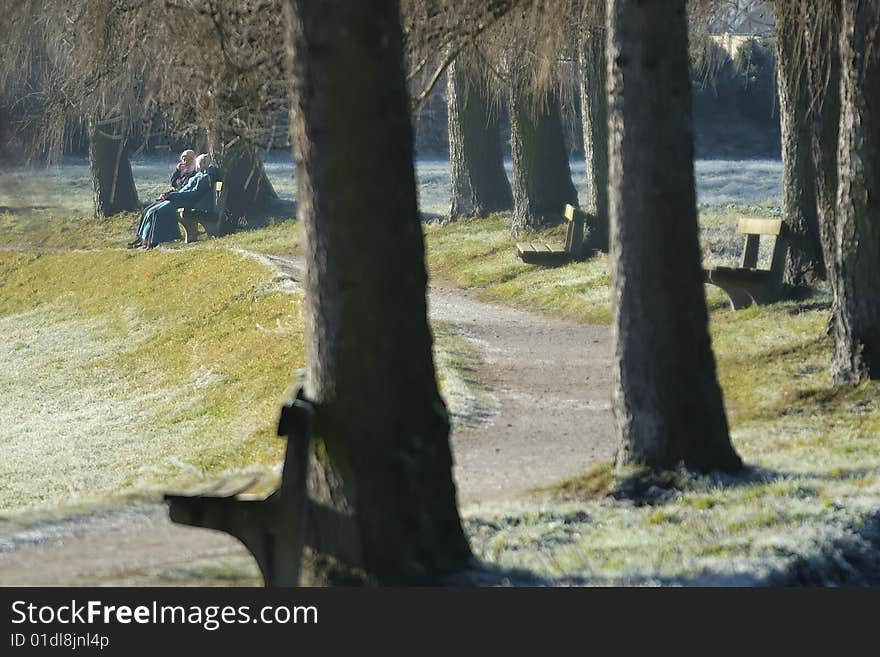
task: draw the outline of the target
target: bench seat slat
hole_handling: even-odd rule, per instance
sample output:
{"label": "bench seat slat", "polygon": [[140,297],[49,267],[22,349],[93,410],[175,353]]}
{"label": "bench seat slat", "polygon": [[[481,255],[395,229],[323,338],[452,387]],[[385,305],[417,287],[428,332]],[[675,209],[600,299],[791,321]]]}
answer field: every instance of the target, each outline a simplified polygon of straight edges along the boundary
{"label": "bench seat slat", "polygon": [[212,480],[183,491],[169,494],[176,497],[199,498],[229,498],[244,494],[253,494],[265,496],[267,491],[271,493],[278,485],[278,478],[267,475],[246,475],[224,479]]}

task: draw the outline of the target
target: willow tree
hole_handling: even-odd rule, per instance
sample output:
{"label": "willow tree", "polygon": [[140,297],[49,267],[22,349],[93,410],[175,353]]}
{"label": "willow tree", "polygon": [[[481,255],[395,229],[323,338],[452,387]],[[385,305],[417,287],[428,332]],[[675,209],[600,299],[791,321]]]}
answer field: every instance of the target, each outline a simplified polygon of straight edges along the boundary
{"label": "willow tree", "polygon": [[4,16],[3,40],[6,52],[0,53],[0,90],[25,83],[31,100],[32,124],[39,127],[39,137],[30,142],[31,156],[41,151],[50,161],[59,159],[67,140],[69,128],[76,123],[70,117],[83,118],[88,126],[89,160],[96,216],[108,216],[122,211],[139,209],[139,204],[128,154],[129,125],[133,109],[142,100],[140,83],[126,74],[125,62],[138,50],[138,44],[127,44],[119,29],[120,15],[111,11],[97,11],[100,2],[81,2],[67,8],[44,0],[28,0],[11,6]]}
{"label": "willow tree", "polygon": [[[169,108],[175,123],[201,128],[207,137],[207,148],[215,164],[222,170],[224,185],[227,191],[226,214],[235,221],[249,225],[260,225],[276,208],[278,196],[267,175],[259,154],[261,147],[271,143],[279,116],[286,117],[289,111],[289,99],[285,81],[288,75],[285,63],[283,4],[281,0],[248,0],[232,3],[219,3],[208,0],[193,0],[187,4],[169,5],[168,16],[159,33],[162,43],[192,42],[200,45],[192,50],[171,49],[162,55],[164,66],[174,72],[170,78],[160,80],[157,85],[157,97],[162,107]],[[182,89],[190,89],[189,93],[179,97]]]}
{"label": "willow tree", "polygon": [[[308,495],[319,504],[338,511],[335,522],[314,517],[308,533],[313,556],[303,566],[305,582],[335,581],[340,571],[362,573],[371,581],[386,584],[422,583],[467,566],[470,555],[457,510],[449,436],[449,416],[437,387],[427,315],[424,243],[417,205],[409,95],[404,78],[402,39],[397,2],[351,2],[347,0],[289,0],[293,61],[294,121],[292,133],[296,151],[299,211],[305,234],[306,280],[307,395],[318,407]],[[337,570],[326,569],[324,555],[337,555]]]}
{"label": "willow tree", "polygon": [[511,87],[508,106],[510,119],[514,203],[512,229],[515,234],[561,223],[565,204],[578,205],[577,194],[572,182],[569,161],[569,154],[564,138],[559,96],[552,90],[541,96],[536,97],[524,86],[514,83]]}
{"label": "willow tree", "polygon": [[89,123],[89,161],[93,187],[93,203],[96,216],[107,217],[119,212],[139,210],[140,206],[128,153],[128,118],[124,113],[104,118],[93,115]]}
{"label": "willow tree", "polygon": [[595,217],[588,238],[591,247],[608,252],[608,119],[606,90],[607,76],[605,20],[604,3],[585,3],[578,36],[579,79],[586,176],[586,190],[585,209]]}
{"label": "willow tree", "polygon": [[839,172],[836,214],[835,249],[836,255],[832,281],[835,311],[832,318],[834,352],[831,369],[833,381],[837,383],[857,383],[867,378],[880,379],[880,244],[880,160],[880,36],[880,5],[875,2],[854,1],[842,3],[842,28],[840,39],[841,71],[841,105],[838,159]]}
{"label": "willow tree", "polygon": [[561,222],[566,203],[577,204],[577,195],[571,181],[568,149],[565,143],[561,109],[571,105],[570,81],[560,74],[561,60],[570,59],[581,5],[581,0],[559,0],[553,4],[530,0],[503,0],[487,3],[483,0],[403,0],[411,78],[424,79],[423,90],[414,95],[417,103],[422,99],[445,68],[465,50],[477,51],[486,70],[486,86],[495,103],[506,103],[510,120],[513,167],[513,233]]}
{"label": "willow tree", "polygon": [[209,149],[226,173],[227,209],[253,222],[271,210],[277,197],[258,157],[259,147],[270,142],[278,115],[289,112],[283,42],[284,38],[281,0],[243,0],[232,4],[208,0],[168,3],[163,0],[123,3],[112,0],[79,0],[67,4],[44,0],[25,0],[13,6],[6,19],[3,34],[11,40],[0,58],[0,83],[20,66],[20,54],[42,40],[49,57],[52,84],[45,84],[47,99],[64,99],[63,112],[50,116],[51,102],[45,103],[47,120],[62,128],[52,133],[52,146],[59,152],[65,141],[64,120],[71,115],[89,117],[93,126],[91,151],[98,207],[108,209],[133,196],[126,192],[130,166],[127,161],[127,133],[118,129],[141,119],[149,120],[158,111],[168,119],[176,136],[207,135]]}
{"label": "willow tree", "polygon": [[835,1],[818,5],[813,1],[801,0],[801,7],[804,56],[810,97],[811,148],[815,173],[816,205],[819,224],[819,232],[827,278],[833,283],[836,277],[835,267],[836,253],[836,220],[838,165],[838,138],[840,123],[840,35],[841,25],[840,4]]}
{"label": "willow tree", "polygon": [[452,197],[449,219],[454,220],[460,217],[479,217],[498,211],[511,209],[513,204],[511,188],[504,169],[498,111],[493,105],[486,88],[483,71],[473,59],[460,56],[447,69],[447,95],[450,177]]}
{"label": "willow tree", "polygon": [[510,13],[508,18],[491,37],[490,48],[506,75],[497,82],[506,92],[510,122],[514,204],[512,230],[514,234],[560,223],[566,204],[578,205],[578,198],[571,177],[568,148],[565,141],[562,118],[563,106],[572,106],[572,75],[564,73],[565,61],[573,58],[577,19],[580,15],[577,2],[561,1],[550,7],[535,1]]}
{"label": "willow tree", "polygon": [[279,197],[267,175],[256,145],[240,136],[231,134],[226,131],[208,131],[208,151],[213,161],[222,172],[224,185],[227,190],[227,214],[235,221],[252,226],[260,225],[272,211]]}
{"label": "willow tree", "polygon": [[784,282],[790,285],[808,285],[826,277],[821,243],[816,191],[816,170],[812,154],[811,95],[803,36],[805,27],[802,0],[778,0],[775,4],[775,39],[782,142],[782,180],[783,194],[782,213],[788,232],[789,251],[784,272]]}
{"label": "willow tree", "polygon": [[611,251],[614,355],[612,396],[616,432],[619,440],[618,465],[640,464],[653,468],[671,468],[680,463],[704,471],[715,469],[731,471],[741,468],[741,461],[731,445],[710,339],[702,275],[695,199],[686,1],[644,2],[637,0],[610,0],[608,4],[609,124]]}

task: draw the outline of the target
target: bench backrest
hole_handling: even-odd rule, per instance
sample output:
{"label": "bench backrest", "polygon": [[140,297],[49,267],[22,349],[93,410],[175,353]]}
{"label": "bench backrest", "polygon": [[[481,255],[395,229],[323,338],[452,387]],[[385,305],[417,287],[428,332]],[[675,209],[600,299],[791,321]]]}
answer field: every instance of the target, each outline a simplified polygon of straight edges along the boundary
{"label": "bench backrest", "polygon": [[568,223],[568,227],[566,237],[565,250],[571,254],[572,259],[579,260],[582,254],[584,231],[584,214],[572,205],[567,204],[564,211],[564,215]]}
{"label": "bench backrest", "polygon": [[219,181],[215,183],[214,198],[214,211],[217,216],[218,225],[222,222],[225,210],[226,198],[228,190],[224,190],[223,181]]}
{"label": "bench backrest", "polygon": [[757,267],[758,252],[760,241],[760,236],[766,235],[775,237],[770,270],[781,278],[787,252],[787,241],[785,237],[785,227],[782,219],[744,218],[739,220],[737,228],[738,233],[745,235],[746,239],[740,267],[744,268],[753,269]]}

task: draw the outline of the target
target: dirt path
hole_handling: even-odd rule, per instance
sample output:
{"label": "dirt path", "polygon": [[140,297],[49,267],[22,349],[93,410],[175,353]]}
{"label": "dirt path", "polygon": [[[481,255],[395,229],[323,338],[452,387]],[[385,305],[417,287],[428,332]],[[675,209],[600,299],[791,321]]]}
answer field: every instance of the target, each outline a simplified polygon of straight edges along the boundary
{"label": "dirt path", "polygon": [[[454,474],[461,503],[467,512],[487,500],[510,497],[582,472],[595,462],[613,458],[610,407],[610,331],[605,327],[579,326],[481,302],[462,291],[432,285],[429,296],[431,319],[469,344],[479,360],[477,376],[493,397],[491,413],[474,425],[453,431]],[[249,558],[238,542],[221,533],[172,525],[164,505],[144,503],[73,519],[45,523],[23,530],[0,526],[0,585],[147,585],[203,583],[206,572],[218,571],[217,583],[236,583],[227,574],[254,571]],[[280,285],[295,285],[300,278],[300,262],[267,257],[279,270]]]}
{"label": "dirt path", "polygon": [[465,503],[512,496],[538,486],[545,486],[584,471],[592,463],[613,458],[614,446],[611,439],[610,390],[610,333],[606,327],[581,326],[560,322],[473,300],[465,292],[432,287],[430,297],[431,319],[447,322],[455,332],[474,346],[481,362],[479,376],[498,401],[497,414],[484,426],[456,430],[452,439],[455,462],[455,476],[461,501]]}

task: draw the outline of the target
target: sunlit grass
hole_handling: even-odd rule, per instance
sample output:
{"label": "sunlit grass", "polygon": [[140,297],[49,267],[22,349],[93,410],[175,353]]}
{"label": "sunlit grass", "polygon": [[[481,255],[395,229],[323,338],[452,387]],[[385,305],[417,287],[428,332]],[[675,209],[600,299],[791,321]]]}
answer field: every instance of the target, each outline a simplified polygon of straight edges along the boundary
{"label": "sunlit grass", "polygon": [[[277,289],[265,264],[228,252],[232,248],[283,256],[299,253],[300,226],[290,221],[193,245],[173,244],[148,254],[113,249],[83,253],[0,252],[0,326],[8,338],[0,350],[0,392],[17,402],[4,406],[0,426],[15,427],[16,456],[4,464],[2,497],[16,507],[156,490],[168,485],[248,466],[276,469],[283,444],[271,435],[278,402],[303,360],[297,296]],[[827,377],[832,345],[825,333],[828,295],[731,312],[721,291],[707,285],[713,343],[733,441],[749,468],[737,477],[698,476],[678,472],[658,478],[647,501],[621,495],[610,464],[600,464],[583,475],[518,500],[466,507],[463,512],[475,553],[501,567],[527,568],[551,582],[575,584],[755,584],[784,580],[796,565],[818,573],[871,548],[862,535],[880,504],[880,383],[834,388]],[[610,318],[608,258],[547,269],[519,263],[503,214],[483,220],[425,227],[431,280],[474,290],[481,298],[573,321],[607,323]],[[479,384],[471,345],[436,326],[439,376],[457,423],[491,416],[493,399]],[[0,243],[68,245],[60,235],[78,231],[83,247],[103,248],[114,224],[120,238],[131,217],[77,226],[68,214],[47,227],[0,222]],[[738,215],[760,215],[760,210],[704,210],[700,220],[705,251],[721,261],[736,260],[742,239],[733,233]],[[210,564],[192,569],[197,579],[247,581],[236,565],[228,574]],[[548,241],[563,241],[561,227],[541,235]],[[46,450],[27,435],[52,436]],[[8,427],[0,440],[11,440]]]}
{"label": "sunlit grass", "polygon": [[[736,477],[704,477],[681,472],[666,473],[641,486],[651,492],[646,502],[627,494],[627,480],[614,481],[611,464],[601,463],[582,475],[514,501],[472,505],[463,511],[474,550],[485,560],[503,568],[526,569],[551,582],[563,584],[753,584],[788,581],[794,571],[833,577],[847,560],[876,559],[876,538],[858,533],[872,525],[880,503],[880,385],[873,381],[856,388],[831,386],[828,372],[833,344],[825,332],[829,308],[828,291],[821,287],[811,299],[731,311],[725,294],[713,286],[705,286],[711,317],[710,329],[734,445],[747,464],[746,472]],[[610,316],[608,263],[604,257],[551,269],[519,263],[504,214],[486,219],[426,228],[430,268],[435,280],[474,290],[481,298],[579,322],[607,322]],[[766,204],[747,208],[706,208],[701,211],[700,224],[705,264],[737,264],[744,239],[734,231],[741,216],[775,217],[779,209]],[[563,241],[561,227],[539,234],[543,241]],[[772,245],[761,244],[765,266]]]}
{"label": "sunlit grass", "polygon": [[145,254],[115,251],[37,254],[0,253],[0,320],[12,339],[0,347],[0,359],[8,365],[2,379],[4,421],[0,423],[4,453],[16,456],[3,459],[2,508],[7,509],[152,490],[160,483],[204,477],[229,468],[275,464],[282,454],[283,444],[272,434],[280,400],[303,361],[301,298],[271,287],[271,277],[260,264],[225,250],[179,253],[157,251]]}
{"label": "sunlit grass", "polygon": [[[476,291],[479,298],[561,318],[588,323],[606,323],[610,321],[609,265],[607,257],[600,256],[581,263],[571,263],[554,269],[525,264],[516,256],[515,241],[510,234],[507,215],[497,214],[486,219],[458,222],[445,226],[430,224],[425,227],[429,270],[434,280]],[[565,243],[564,227],[556,227],[540,233],[537,237],[550,243]]]}
{"label": "sunlit grass", "polygon": [[302,238],[301,224],[292,219],[282,221],[274,221],[265,227],[257,230],[249,230],[238,232],[205,242],[205,246],[236,248],[243,249],[269,255],[286,256],[298,255],[302,253],[301,236]]}
{"label": "sunlit grass", "polygon": [[[824,333],[828,308],[802,302],[788,302],[742,311],[719,310],[712,314],[711,332],[734,445],[749,467],[739,476],[714,477],[677,473],[659,479],[645,500],[606,496],[616,488],[608,483],[606,465],[518,501],[470,508],[465,512],[477,553],[502,568],[526,568],[557,583],[625,584],[757,584],[788,581],[794,571],[835,578],[847,560],[876,559],[877,536],[861,536],[862,529],[872,527],[880,502],[880,381],[856,387],[831,387],[828,374],[832,345]],[[552,509],[555,520],[546,519]]]}
{"label": "sunlit grass", "polygon": [[[163,490],[183,488],[193,481],[243,469],[277,472],[285,443],[274,436],[280,404],[304,364],[302,297],[295,289],[279,284],[277,273],[258,259],[236,251],[245,238],[268,246],[286,244],[296,227],[291,223],[182,248],[158,249],[149,252],[114,250],[51,252],[0,251],[0,327],[7,339],[0,346],[0,392],[6,401],[0,408],[0,512],[15,512],[80,507],[138,496],[154,496]],[[478,424],[492,412],[493,400],[474,377],[475,358],[471,346],[436,326],[435,354],[441,384],[454,424]]]}

